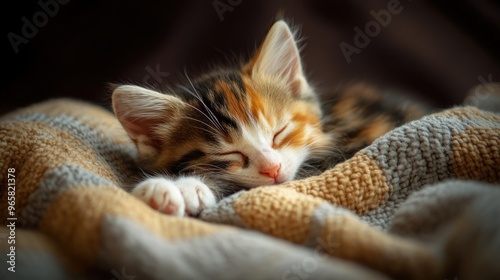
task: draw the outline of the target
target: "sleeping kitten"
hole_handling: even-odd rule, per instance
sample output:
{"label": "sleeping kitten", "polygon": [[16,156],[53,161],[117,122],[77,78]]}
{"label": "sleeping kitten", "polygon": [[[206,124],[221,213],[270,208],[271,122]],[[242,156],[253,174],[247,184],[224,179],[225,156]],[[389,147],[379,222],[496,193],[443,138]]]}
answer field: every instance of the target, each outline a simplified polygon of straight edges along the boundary
{"label": "sleeping kitten", "polygon": [[[184,86],[179,86],[171,92],[163,93],[132,85],[123,85],[115,89],[112,97],[113,109],[117,117],[137,147],[140,163],[147,169],[168,174],[147,179],[140,183],[132,190],[132,194],[163,213],[181,216],[199,214],[203,208],[212,206],[222,197],[243,188],[277,184],[296,179],[300,172],[303,177],[319,172],[334,165],[401,123],[409,120],[403,109],[396,119],[379,114],[383,107],[372,106],[371,112],[363,112],[364,101],[374,104],[380,100],[372,89],[356,85],[348,96],[339,99],[330,109],[332,116],[323,119],[321,107],[316,93],[305,78],[298,49],[292,32],[284,21],[278,21],[271,28],[263,43],[248,63],[232,68],[215,70]],[[386,115],[390,116],[396,107],[390,107]],[[420,113],[414,113],[413,118],[419,117]],[[355,120],[364,117],[364,121]],[[343,144],[346,149],[339,149]]]}

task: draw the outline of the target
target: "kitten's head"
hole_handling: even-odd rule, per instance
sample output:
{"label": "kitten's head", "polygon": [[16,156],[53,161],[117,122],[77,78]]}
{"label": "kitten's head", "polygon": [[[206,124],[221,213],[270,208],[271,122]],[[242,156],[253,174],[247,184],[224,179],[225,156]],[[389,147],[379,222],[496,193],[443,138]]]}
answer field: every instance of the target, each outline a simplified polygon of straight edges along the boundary
{"label": "kitten's head", "polygon": [[114,112],[138,148],[140,160],[150,168],[158,170],[162,169],[175,174],[184,173],[202,174],[233,182],[243,187],[253,187],[281,183],[293,179],[302,163],[325,148],[330,143],[321,129],[321,110],[315,94],[304,77],[298,49],[292,33],[284,21],[278,21],[272,27],[265,40],[252,59],[245,64],[231,69],[214,71],[185,86],[179,86],[173,92],[161,93],[136,86],[126,85],[116,88],[112,95]]}

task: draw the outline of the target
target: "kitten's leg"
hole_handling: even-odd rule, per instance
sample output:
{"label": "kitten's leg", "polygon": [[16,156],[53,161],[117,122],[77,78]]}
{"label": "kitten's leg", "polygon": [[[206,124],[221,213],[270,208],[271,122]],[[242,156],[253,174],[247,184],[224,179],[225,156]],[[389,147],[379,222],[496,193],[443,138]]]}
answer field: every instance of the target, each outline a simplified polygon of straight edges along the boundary
{"label": "kitten's leg", "polygon": [[132,192],[132,194],[148,204],[154,209],[166,214],[181,216],[187,215],[192,216],[196,216],[206,207],[214,206],[216,202],[215,196],[211,189],[199,178],[195,177],[182,177],[175,180],[163,177],[157,177],[145,180],[136,186]]}

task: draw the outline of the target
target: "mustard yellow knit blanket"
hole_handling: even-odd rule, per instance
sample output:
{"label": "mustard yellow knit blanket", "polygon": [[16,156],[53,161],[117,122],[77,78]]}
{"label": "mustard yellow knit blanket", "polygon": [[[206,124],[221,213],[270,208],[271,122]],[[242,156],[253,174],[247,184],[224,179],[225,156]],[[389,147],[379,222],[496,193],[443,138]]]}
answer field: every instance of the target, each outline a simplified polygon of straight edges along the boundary
{"label": "mustard yellow knit blanket", "polygon": [[224,199],[214,208],[206,209],[199,219],[173,217],[160,214],[127,193],[122,187],[137,179],[142,174],[135,166],[135,148],[113,115],[100,107],[77,101],[63,99],[50,101],[19,110],[0,118],[0,212],[3,225],[0,235],[1,262],[0,279],[114,279],[446,279],[500,279],[500,268],[497,262],[500,255],[500,116],[471,107],[457,107],[402,126],[380,138],[349,160],[318,176],[277,186],[262,187],[240,192]]}

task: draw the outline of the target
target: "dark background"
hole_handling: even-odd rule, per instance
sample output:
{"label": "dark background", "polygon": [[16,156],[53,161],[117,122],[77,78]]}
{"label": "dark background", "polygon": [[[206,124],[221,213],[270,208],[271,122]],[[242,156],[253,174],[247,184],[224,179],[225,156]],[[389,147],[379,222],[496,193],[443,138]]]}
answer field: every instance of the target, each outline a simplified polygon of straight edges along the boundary
{"label": "dark background", "polygon": [[[333,1],[323,0],[301,1],[229,0],[189,1],[136,1],[124,0],[94,1],[72,0],[65,4],[58,4],[58,10],[44,22],[43,9],[37,1],[11,1],[3,3],[2,14],[3,50],[0,113],[35,102],[61,96],[90,100],[103,105],[109,102],[110,91],[105,87],[107,82],[144,84],[175,83],[185,70],[193,77],[214,63],[223,63],[235,56],[248,57],[263,39],[274,18],[280,11],[299,28],[305,43],[302,53],[308,75],[320,88],[325,89],[354,81],[365,81],[379,85],[400,88],[420,96],[442,107],[459,104],[471,88],[480,83],[480,77],[500,82],[500,1],[486,0],[470,1],[417,1],[401,0],[402,11],[391,19],[359,54],[353,54],[351,63],[347,62],[339,46],[342,41],[354,46],[355,27],[363,28],[374,19],[370,12],[384,10],[392,0],[370,1]],[[32,24],[34,15],[38,15],[40,26],[34,36],[18,46],[17,54],[9,40],[9,34],[23,35],[23,16]],[[224,9],[223,4],[230,9],[218,13],[215,6]],[[151,73],[156,69],[162,72],[155,78]],[[46,2],[58,3],[55,0],[40,0]]]}

